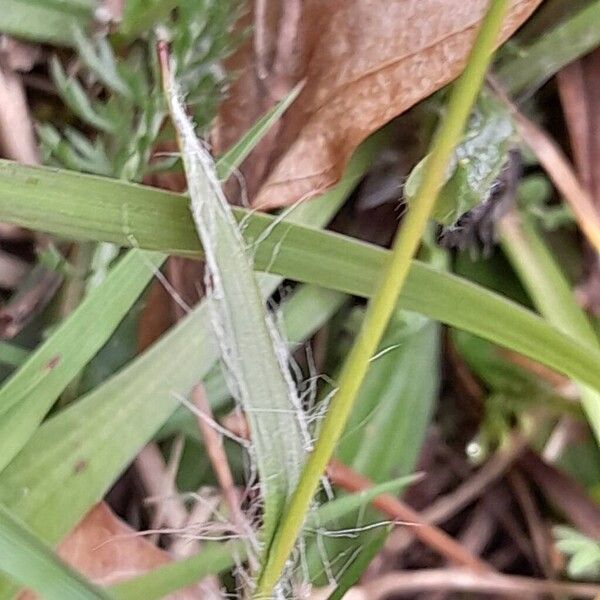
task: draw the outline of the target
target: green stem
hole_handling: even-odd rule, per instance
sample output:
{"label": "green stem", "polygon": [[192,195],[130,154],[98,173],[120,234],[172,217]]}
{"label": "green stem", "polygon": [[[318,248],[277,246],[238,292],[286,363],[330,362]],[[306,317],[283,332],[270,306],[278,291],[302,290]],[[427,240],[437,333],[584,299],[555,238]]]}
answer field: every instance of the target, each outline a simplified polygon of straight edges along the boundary
{"label": "green stem", "polygon": [[360,332],[340,374],[338,390],[332,400],[315,447],[307,462],[298,485],[285,511],[267,555],[266,562],[258,582],[257,598],[266,598],[270,596],[295,545],[321,477],[342,433],[369,365],[395,307],[410,267],[410,262],[417,250],[440,189],[443,185],[445,172],[454,148],[459,142],[471,110],[479,92],[500,34],[504,17],[508,8],[508,0],[492,0],[469,57],[465,70],[454,86],[445,117],[435,137],[420,186],[415,196],[414,203],[397,235],[390,257],[374,296],[369,304]]}

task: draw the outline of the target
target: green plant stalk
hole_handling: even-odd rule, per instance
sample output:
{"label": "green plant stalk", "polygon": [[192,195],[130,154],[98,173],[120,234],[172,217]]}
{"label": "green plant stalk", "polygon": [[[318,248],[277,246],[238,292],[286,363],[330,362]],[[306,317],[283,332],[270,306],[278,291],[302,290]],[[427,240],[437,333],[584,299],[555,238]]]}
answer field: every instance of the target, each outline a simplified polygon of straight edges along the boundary
{"label": "green plant stalk", "polygon": [[374,296],[368,307],[361,330],[340,374],[338,391],[334,396],[322,426],[319,437],[302,473],[299,483],[285,511],[267,555],[257,586],[257,598],[266,598],[270,596],[291,553],[301,530],[313,497],[319,485],[320,479],[344,429],[357,394],[368,369],[369,363],[376,350],[395,307],[410,268],[410,263],[418,247],[440,190],[444,182],[444,174],[454,148],[459,142],[470,112],[482,85],[497,42],[508,6],[508,0],[492,0],[470,55],[466,68],[454,87],[449,103],[447,113],[434,140],[423,178],[415,196],[414,202],[395,240],[391,255]]}

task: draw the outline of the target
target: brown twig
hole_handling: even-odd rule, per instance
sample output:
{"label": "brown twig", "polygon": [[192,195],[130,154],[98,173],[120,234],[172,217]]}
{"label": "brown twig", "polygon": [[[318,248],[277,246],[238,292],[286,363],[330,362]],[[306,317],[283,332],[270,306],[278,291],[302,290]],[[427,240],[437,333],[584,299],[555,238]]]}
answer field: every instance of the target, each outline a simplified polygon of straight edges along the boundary
{"label": "brown twig", "polygon": [[[465,476],[465,482],[452,492],[440,498],[421,513],[421,517],[431,524],[438,524],[450,518],[479,496],[486,488],[503,474],[526,449],[525,441],[515,435],[512,442],[503,450],[498,452],[474,475],[467,478],[467,473],[461,474]],[[397,553],[405,549],[410,541],[410,534],[415,533],[407,530],[396,530],[390,537],[388,545],[390,552]],[[509,530],[513,529],[512,523],[496,514],[502,525]],[[519,543],[519,548],[527,554],[526,549]],[[484,498],[484,502],[488,505],[488,501]],[[494,507],[489,509],[497,512]]]}
{"label": "brown twig", "polygon": [[480,502],[474,509],[471,514],[467,525],[458,538],[460,543],[471,552],[476,555],[481,555],[487,547],[497,528],[497,524],[493,514],[488,509],[485,502]]}
{"label": "brown twig", "polygon": [[54,296],[62,281],[61,275],[53,271],[49,271],[41,265],[36,265],[23,282],[22,289],[13,296],[7,305],[0,309],[0,339],[9,339],[18,334],[48,303]]}
{"label": "brown twig", "polygon": [[0,151],[7,157],[24,164],[33,165],[39,164],[39,156],[33,130],[33,122],[30,115],[24,88],[20,75],[11,67],[11,51],[4,49],[0,54]]}
{"label": "brown twig", "polygon": [[474,500],[491,484],[504,474],[507,470],[527,448],[527,442],[524,438],[514,435],[509,443],[502,449],[498,451],[472,476],[452,492],[440,498],[426,509],[423,513],[423,517],[429,522],[440,523],[447,520]]}
{"label": "brown twig", "polygon": [[[597,108],[600,98],[600,48],[585,57],[568,65],[557,74],[557,84],[575,164],[583,185],[589,193],[596,209],[600,214],[600,175],[596,167],[600,158],[600,119]],[[600,256],[588,246],[584,256],[584,280],[577,290],[578,297],[584,306],[596,314],[600,314]]]}
{"label": "brown twig", "polygon": [[536,484],[551,503],[557,507],[572,524],[585,534],[596,539],[600,538],[600,507],[590,498],[585,489],[569,476],[543,461],[537,454],[530,450],[519,458],[519,465]]}
{"label": "brown twig", "polygon": [[551,547],[551,542],[529,485],[522,473],[517,469],[513,469],[507,474],[507,478],[514,492],[514,495],[521,509],[529,530],[533,548],[539,565],[543,574],[548,578],[554,579],[556,576],[549,554],[549,550]]}
{"label": "brown twig", "polygon": [[591,168],[589,138],[591,122],[590,108],[586,100],[585,77],[582,61],[578,60],[568,65],[557,74],[557,86],[563,110],[567,124],[573,157],[583,184],[589,191],[591,182]]}
{"label": "brown twig", "polygon": [[[26,70],[32,67],[36,59],[37,47],[22,44],[4,36],[0,36],[1,45],[0,50],[0,154],[11,159],[27,165],[38,165],[40,162],[38,149],[34,134],[33,124],[20,74],[17,69]],[[47,270],[39,265],[31,271],[25,290],[20,291],[0,312],[0,338],[11,338],[21,331],[40,310],[45,307],[60,285],[62,278],[58,273]],[[47,242],[46,237],[41,234],[34,234],[40,247]],[[4,230],[15,233],[11,226],[4,225]]]}
{"label": "brown twig", "polygon": [[367,600],[376,600],[410,594],[413,599],[418,592],[434,590],[454,591],[468,591],[480,594],[490,594],[521,598],[527,597],[536,598],[540,595],[559,594],[580,598],[594,598],[600,594],[600,585],[592,584],[548,581],[524,577],[503,575],[494,573],[480,573],[459,568],[430,569],[402,572],[392,572],[358,588]]}
{"label": "brown twig", "polygon": [[192,391],[192,400],[199,413],[205,417],[197,417],[197,423],[201,432],[206,451],[217,479],[224,499],[230,512],[232,522],[238,532],[243,533],[247,527],[246,519],[240,507],[240,501],[226,453],[224,449],[222,435],[211,425],[214,421],[214,416],[206,397],[203,384],[197,384]]}
{"label": "brown twig", "polygon": [[593,203],[591,196],[580,182],[573,168],[559,146],[545,131],[524,115],[508,97],[501,87],[496,81],[491,81],[497,95],[507,106],[510,110],[520,136],[533,152],[556,187],[561,193],[571,208],[582,231],[597,252],[600,252],[600,216]]}
{"label": "brown twig", "polygon": [[18,257],[0,250],[0,287],[6,289],[14,289],[19,285],[26,275],[30,268],[30,265]]}
{"label": "brown twig", "polygon": [[[181,448],[175,448],[170,465],[166,465],[157,444],[151,443],[146,446],[138,455],[135,462],[136,468],[149,495],[160,499],[159,509],[153,519],[153,528],[158,528],[165,524],[176,531],[180,531],[190,524],[188,513],[179,496],[174,483],[176,471],[175,465],[179,464]],[[207,577],[195,586],[200,597],[212,600],[222,600],[224,597],[220,589],[218,578],[214,577]],[[189,540],[181,538],[181,543],[174,546],[177,552],[172,552],[174,556],[189,556],[199,551],[200,545],[197,540]]]}
{"label": "brown twig", "polygon": [[[439,553],[453,563],[462,565],[477,572],[488,572],[493,568],[478,557],[473,554],[451,537],[440,529],[428,523],[421,514],[392,495],[382,494],[372,502],[373,506],[391,518],[415,525],[410,530],[418,539]],[[373,484],[369,480],[338,461],[332,460],[327,469],[327,474],[332,483],[348,491],[357,492],[370,488]]]}
{"label": "brown twig", "polygon": [[173,529],[178,529],[182,528],[187,519],[187,512],[181,500],[175,487],[173,478],[169,472],[158,446],[154,443],[150,443],[141,450],[136,459],[135,465],[144,487],[149,496],[160,499],[159,508],[153,518],[152,529],[157,529],[164,524]]}

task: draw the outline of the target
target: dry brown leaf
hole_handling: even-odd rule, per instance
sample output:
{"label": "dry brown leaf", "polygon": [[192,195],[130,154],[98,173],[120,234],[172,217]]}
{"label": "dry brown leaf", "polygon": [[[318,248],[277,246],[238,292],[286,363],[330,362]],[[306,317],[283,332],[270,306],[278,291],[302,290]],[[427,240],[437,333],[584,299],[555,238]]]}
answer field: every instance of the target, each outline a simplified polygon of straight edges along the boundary
{"label": "dry brown leaf", "polygon": [[[307,79],[303,91],[282,120],[274,154],[281,157],[253,202],[256,207],[269,208],[290,204],[312,196],[335,183],[339,178],[347,161],[359,143],[384,124],[454,79],[462,70],[482,16],[488,4],[487,0],[327,0],[305,0],[299,27],[299,56],[304,58],[300,69],[295,67],[297,77]],[[507,39],[530,15],[542,0],[514,0],[503,28],[502,40]],[[247,95],[244,103],[238,99],[238,115],[245,113],[240,107],[252,99]]]}
{"label": "dry brown leaf", "polygon": [[[71,566],[99,585],[109,585],[144,573],[171,561],[169,555],[152,544],[142,537],[138,536],[136,532],[114,515],[106,503],[98,503],[58,547],[58,554]],[[172,600],[191,600],[199,597],[197,592],[183,590],[167,597]],[[19,600],[32,600],[38,597],[31,592],[25,592],[20,595]]]}
{"label": "dry brown leaf", "polygon": [[[600,214],[600,173],[596,167],[600,158],[600,115],[597,107],[600,100],[600,48],[587,56],[570,64],[559,73],[557,78],[558,88],[569,135],[574,162],[583,185],[589,193],[597,213]],[[578,290],[578,295],[586,308],[595,314],[600,316],[600,255],[590,247],[586,253],[584,266],[585,280]]]}

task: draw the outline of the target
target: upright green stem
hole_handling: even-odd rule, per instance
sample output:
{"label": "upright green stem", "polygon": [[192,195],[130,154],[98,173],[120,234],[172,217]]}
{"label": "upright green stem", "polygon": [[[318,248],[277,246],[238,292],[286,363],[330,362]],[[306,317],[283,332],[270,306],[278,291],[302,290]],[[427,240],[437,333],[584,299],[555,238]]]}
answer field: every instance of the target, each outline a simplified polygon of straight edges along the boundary
{"label": "upright green stem", "polygon": [[285,511],[267,555],[263,570],[258,582],[257,598],[266,598],[270,596],[293,549],[321,477],[343,431],[360,387],[396,304],[410,267],[410,262],[417,249],[440,190],[443,185],[445,172],[454,148],[459,142],[470,112],[480,90],[496,44],[508,6],[508,0],[492,0],[463,73],[454,86],[445,117],[435,137],[420,186],[415,196],[414,203],[397,235],[389,260],[375,294],[369,304],[361,330],[340,374],[338,390],[333,399],[323,423],[317,443],[307,462],[298,485]]}

